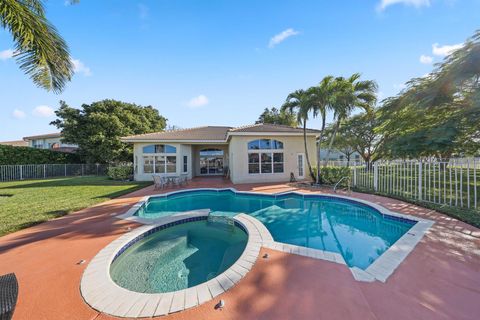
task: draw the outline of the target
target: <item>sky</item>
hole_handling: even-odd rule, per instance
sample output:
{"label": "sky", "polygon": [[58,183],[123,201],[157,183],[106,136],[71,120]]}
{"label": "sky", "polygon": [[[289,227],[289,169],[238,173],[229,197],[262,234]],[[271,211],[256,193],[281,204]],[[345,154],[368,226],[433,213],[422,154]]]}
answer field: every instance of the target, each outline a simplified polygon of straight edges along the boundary
{"label": "sky", "polygon": [[[206,125],[240,126],[253,123],[265,107],[280,107],[290,92],[315,85],[326,75],[347,76],[360,71],[362,78],[378,81],[380,99],[397,94],[409,79],[425,75],[452,50],[458,47],[479,28],[480,0],[353,0],[349,1],[251,0],[158,0],[130,1],[112,0],[104,1],[82,0],[76,5],[70,5],[64,0],[45,1],[48,18],[68,43],[75,68],[75,76],[60,95],[37,88],[22,72],[12,57],[14,45],[8,31],[0,29],[0,141],[20,139],[25,136],[55,132],[56,128],[50,125],[61,100],[74,107],[105,99],[112,99],[153,106],[168,119],[168,124],[183,128]],[[309,127],[319,127],[319,119],[310,121]]]}

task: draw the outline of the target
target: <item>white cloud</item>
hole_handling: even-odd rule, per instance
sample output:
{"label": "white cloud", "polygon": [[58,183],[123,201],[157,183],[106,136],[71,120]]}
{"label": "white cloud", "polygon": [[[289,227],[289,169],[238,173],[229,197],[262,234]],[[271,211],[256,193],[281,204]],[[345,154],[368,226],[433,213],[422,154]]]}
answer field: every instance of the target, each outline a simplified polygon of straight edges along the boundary
{"label": "white cloud", "polygon": [[209,99],[204,95],[202,94],[198,96],[192,98],[188,101],[187,106],[191,108],[198,108],[206,105],[209,103]]}
{"label": "white cloud", "polygon": [[433,61],[433,57],[426,55],[421,55],[419,59],[419,61],[423,64],[431,64]]}
{"label": "white cloud", "polygon": [[432,52],[434,55],[441,56],[446,56],[450,54],[454,51],[461,48],[464,45],[460,43],[461,44],[445,45],[441,46],[437,43],[434,43],[432,46]]}
{"label": "white cloud", "polygon": [[32,112],[33,115],[39,117],[52,117],[55,115],[54,110],[54,109],[48,106],[44,105],[40,105],[40,106],[35,107]]}
{"label": "white cloud", "polygon": [[0,60],[7,60],[13,57],[14,51],[11,49],[5,49],[7,50],[0,51]]}
{"label": "white cloud", "polygon": [[91,76],[92,74],[92,73],[89,67],[87,67],[84,63],[77,59],[73,59],[71,60],[74,67],[74,72],[77,73],[81,73],[85,76]]}
{"label": "white cloud", "polygon": [[147,19],[149,15],[149,8],[145,5],[141,3],[139,4],[138,5],[139,18],[142,20],[143,20]]}
{"label": "white cloud", "polygon": [[379,11],[383,11],[388,7],[392,5],[401,4],[418,8],[425,6],[427,7],[431,5],[431,1],[429,0],[381,0],[379,4],[377,6],[377,10]]}
{"label": "white cloud", "polygon": [[272,37],[269,42],[269,48],[272,48],[282,42],[288,38],[299,34],[299,32],[291,28],[289,28]]}
{"label": "white cloud", "polygon": [[24,111],[17,109],[15,109],[12,114],[14,118],[19,119],[24,119],[26,117],[26,113]]}

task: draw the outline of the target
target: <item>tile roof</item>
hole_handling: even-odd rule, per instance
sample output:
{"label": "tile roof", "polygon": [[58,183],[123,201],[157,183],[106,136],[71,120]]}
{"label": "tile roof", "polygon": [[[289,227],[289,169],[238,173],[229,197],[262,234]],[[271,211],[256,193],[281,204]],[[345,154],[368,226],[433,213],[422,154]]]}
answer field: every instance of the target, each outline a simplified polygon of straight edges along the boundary
{"label": "tile roof", "polygon": [[226,140],[227,133],[232,127],[220,126],[203,126],[201,127],[189,128],[185,129],[169,130],[161,132],[150,133],[137,135],[128,136],[121,139],[125,140],[132,141],[157,140],[197,140],[206,141],[211,140],[218,141],[222,141]]}
{"label": "tile roof", "polygon": [[41,139],[50,138],[60,138],[62,136],[60,132],[56,132],[58,133],[43,134],[41,135],[29,136],[22,138],[25,140]]}
{"label": "tile roof", "polygon": [[19,146],[28,146],[28,143],[26,141],[22,140],[17,140],[15,141],[6,141],[0,142],[0,145]]}
{"label": "tile roof", "polygon": [[[226,141],[229,134],[234,135],[237,133],[280,133],[303,133],[303,129],[301,128],[282,125],[266,124],[255,124],[236,128],[225,126],[205,126],[192,128],[173,130],[169,130],[161,132],[150,133],[123,137],[122,140],[126,142],[145,141],[222,141]],[[318,133],[319,130],[307,129],[307,133]]]}

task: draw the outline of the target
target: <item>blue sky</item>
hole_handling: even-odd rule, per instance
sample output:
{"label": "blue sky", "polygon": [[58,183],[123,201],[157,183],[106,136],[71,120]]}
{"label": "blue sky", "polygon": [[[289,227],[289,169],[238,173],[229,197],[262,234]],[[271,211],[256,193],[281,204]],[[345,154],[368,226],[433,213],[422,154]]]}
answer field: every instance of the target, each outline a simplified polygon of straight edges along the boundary
{"label": "blue sky", "polygon": [[[347,76],[355,72],[362,73],[363,78],[377,80],[381,99],[396,94],[410,78],[426,74],[453,48],[479,29],[480,0],[389,0],[313,1],[251,0],[233,1],[208,0],[103,1],[83,0],[75,6],[65,5],[64,0],[50,0],[46,2],[48,16],[68,43],[77,71],[65,91],[58,95],[36,88],[10,57],[13,46],[9,32],[0,29],[0,114],[2,121],[0,141],[19,139],[24,136],[57,131],[48,123],[55,118],[52,112],[63,99],[72,107],[107,98],[154,106],[169,120],[169,124],[184,127],[207,125],[241,125],[253,123],[265,107],[280,106],[289,92],[316,84],[327,74]],[[312,121],[310,127],[318,126],[318,121]]]}

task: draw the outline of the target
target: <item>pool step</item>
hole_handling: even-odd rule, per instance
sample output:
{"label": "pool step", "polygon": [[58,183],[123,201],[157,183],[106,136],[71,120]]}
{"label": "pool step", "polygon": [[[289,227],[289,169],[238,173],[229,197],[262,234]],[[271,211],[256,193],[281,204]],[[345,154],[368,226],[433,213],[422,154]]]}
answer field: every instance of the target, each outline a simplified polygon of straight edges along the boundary
{"label": "pool step", "polygon": [[210,226],[225,229],[230,231],[234,231],[235,225],[234,219],[233,216],[227,215],[221,212],[210,212],[208,215],[207,220],[207,224]]}

